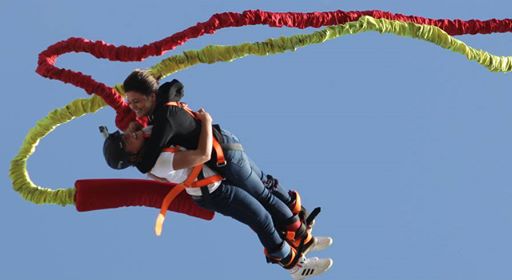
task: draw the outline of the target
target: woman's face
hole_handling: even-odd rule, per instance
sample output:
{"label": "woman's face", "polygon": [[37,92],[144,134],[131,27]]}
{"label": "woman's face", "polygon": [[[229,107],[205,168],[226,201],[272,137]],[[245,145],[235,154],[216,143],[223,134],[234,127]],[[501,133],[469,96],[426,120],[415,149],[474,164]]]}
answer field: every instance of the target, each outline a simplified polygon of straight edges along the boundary
{"label": "woman's face", "polygon": [[141,117],[150,115],[153,110],[155,105],[156,95],[155,93],[150,94],[152,95],[147,96],[135,91],[130,91],[126,92],[127,102],[131,110],[136,113],[137,117]]}
{"label": "woman's face", "polygon": [[142,130],[139,130],[139,131],[128,133],[123,134],[122,139],[124,143],[124,150],[128,153],[132,154],[136,154],[140,151],[143,146],[144,142],[144,135]]}

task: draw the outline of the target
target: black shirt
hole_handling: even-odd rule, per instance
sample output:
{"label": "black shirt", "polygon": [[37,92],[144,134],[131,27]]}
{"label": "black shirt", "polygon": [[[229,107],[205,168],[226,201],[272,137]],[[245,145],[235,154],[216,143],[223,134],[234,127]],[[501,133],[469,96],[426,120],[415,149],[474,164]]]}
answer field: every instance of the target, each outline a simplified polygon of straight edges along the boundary
{"label": "black shirt", "polygon": [[[144,148],[141,152],[141,160],[136,165],[137,169],[143,173],[149,172],[155,164],[163,148],[173,145],[178,145],[190,150],[197,149],[198,144],[201,131],[201,122],[195,119],[184,109],[177,106],[166,106],[167,100],[164,98],[157,99],[153,113],[150,117],[150,122],[153,126],[150,138],[145,141]],[[216,158],[216,154],[213,149],[211,159],[207,164],[212,167],[215,167]],[[220,128],[214,124],[213,129],[214,136],[219,139]]]}

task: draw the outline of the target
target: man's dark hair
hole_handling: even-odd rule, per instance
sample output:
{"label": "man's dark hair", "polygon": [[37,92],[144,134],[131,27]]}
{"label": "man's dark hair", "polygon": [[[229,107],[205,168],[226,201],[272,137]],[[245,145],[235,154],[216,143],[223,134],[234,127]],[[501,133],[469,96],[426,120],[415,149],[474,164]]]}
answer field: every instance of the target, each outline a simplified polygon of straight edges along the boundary
{"label": "man's dark hair", "polygon": [[153,93],[157,93],[159,85],[157,79],[151,75],[149,71],[146,70],[136,69],[125,79],[123,85],[125,92],[131,91],[135,91],[146,96],[148,96]]}

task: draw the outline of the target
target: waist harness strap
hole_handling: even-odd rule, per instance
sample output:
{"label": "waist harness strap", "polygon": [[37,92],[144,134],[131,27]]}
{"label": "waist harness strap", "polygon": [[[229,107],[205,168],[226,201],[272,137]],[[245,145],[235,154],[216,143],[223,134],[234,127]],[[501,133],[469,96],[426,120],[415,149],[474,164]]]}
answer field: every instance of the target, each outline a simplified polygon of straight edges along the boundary
{"label": "waist harness strap", "polygon": [[[220,175],[216,175],[210,176],[200,180],[197,180],[197,178],[201,172],[203,167],[203,163],[199,165],[194,167],[188,177],[182,183],[178,184],[171,189],[162,202],[161,208],[155,224],[155,235],[160,236],[162,231],[163,225],[167,211],[173,200],[186,188],[199,188],[207,186],[210,184],[224,180]],[[178,152],[178,149],[172,147],[162,150],[165,152],[171,152],[173,153]]]}
{"label": "waist harness strap", "polygon": [[232,150],[243,151],[243,146],[239,143],[225,143],[220,146],[225,150]]}

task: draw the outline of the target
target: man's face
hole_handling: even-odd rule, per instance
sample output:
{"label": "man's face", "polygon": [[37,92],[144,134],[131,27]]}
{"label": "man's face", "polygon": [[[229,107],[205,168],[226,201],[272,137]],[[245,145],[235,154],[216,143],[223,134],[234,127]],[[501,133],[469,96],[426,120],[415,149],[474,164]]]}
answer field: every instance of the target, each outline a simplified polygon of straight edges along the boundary
{"label": "man's face", "polygon": [[132,154],[137,154],[143,146],[145,141],[142,129],[138,131],[130,133],[126,133],[122,135],[123,144],[125,152]]}
{"label": "man's face", "polygon": [[138,117],[142,117],[150,115],[155,105],[156,95],[155,93],[150,94],[152,95],[147,96],[135,91],[129,91],[125,93],[127,97],[127,102],[131,110],[135,112]]}

